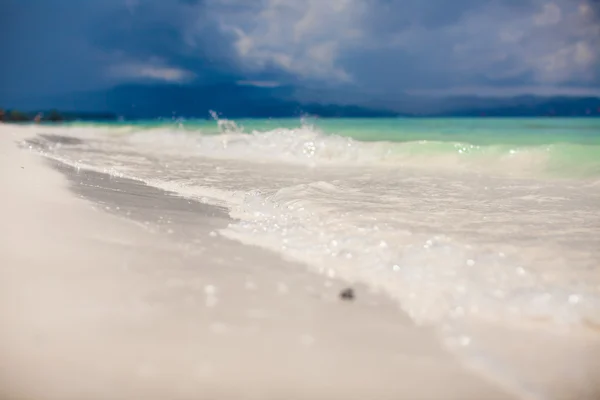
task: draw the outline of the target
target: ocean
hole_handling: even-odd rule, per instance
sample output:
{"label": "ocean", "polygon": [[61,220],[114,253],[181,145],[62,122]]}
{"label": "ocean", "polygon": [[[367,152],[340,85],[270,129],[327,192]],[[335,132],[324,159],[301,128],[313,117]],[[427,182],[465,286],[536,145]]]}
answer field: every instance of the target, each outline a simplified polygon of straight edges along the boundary
{"label": "ocean", "polygon": [[82,123],[36,127],[43,135],[29,147],[71,166],[133,179],[193,200],[226,208],[235,221],[216,234],[273,251],[327,277],[360,283],[397,301],[398,305],[417,323],[438,329],[443,341],[459,351],[474,342],[476,333],[468,328],[470,320],[515,327],[531,326],[551,332],[591,332],[596,336],[600,325],[600,119],[402,119],[343,119],[227,120],[216,117],[210,121],[171,119],[104,124]]}

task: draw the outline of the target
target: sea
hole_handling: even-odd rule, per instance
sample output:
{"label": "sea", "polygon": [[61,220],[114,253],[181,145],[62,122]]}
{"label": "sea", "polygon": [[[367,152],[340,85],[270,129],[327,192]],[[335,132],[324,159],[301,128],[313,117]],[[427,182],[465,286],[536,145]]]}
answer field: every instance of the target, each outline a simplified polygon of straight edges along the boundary
{"label": "sea", "polygon": [[212,120],[165,119],[108,123],[75,123],[37,127],[42,134],[63,137],[33,150],[72,166],[138,180],[189,199],[226,208],[234,221],[217,234],[242,243],[267,248],[326,277],[360,284],[392,298],[416,324],[434,327],[445,340],[458,348],[470,346],[472,335],[457,328],[474,319],[499,326],[532,327],[556,333],[587,332],[597,337],[600,327],[600,119],[586,118],[495,119],[491,118],[289,119],[229,120],[214,114]]}

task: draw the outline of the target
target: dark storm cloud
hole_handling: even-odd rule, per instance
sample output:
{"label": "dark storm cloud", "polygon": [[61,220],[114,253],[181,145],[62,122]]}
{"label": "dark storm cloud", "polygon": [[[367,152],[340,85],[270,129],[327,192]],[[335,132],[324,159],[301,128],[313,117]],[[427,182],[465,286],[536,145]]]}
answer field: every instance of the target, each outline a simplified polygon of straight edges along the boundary
{"label": "dark storm cloud", "polygon": [[5,39],[1,87],[4,93],[45,93],[98,87],[138,80],[196,83],[229,80],[259,80],[308,85],[348,86],[393,94],[405,91],[433,93],[472,90],[567,92],[600,87],[600,0],[594,0],[359,0],[88,0],[9,0],[4,3],[0,28]]}
{"label": "dark storm cloud", "polygon": [[[308,81],[314,80],[374,86],[391,91],[476,86],[554,87],[558,92],[568,92],[568,87],[598,87],[600,83],[600,26],[598,22],[598,1],[554,0],[489,0],[485,1],[461,0],[450,2],[442,0],[331,0],[326,2],[318,0],[266,0],[254,3],[253,11],[235,10],[231,6],[245,4],[242,0],[205,2],[205,12],[219,22],[220,31],[229,33],[240,70],[251,72],[272,66]],[[221,7],[224,3],[231,7],[226,12]]]}
{"label": "dark storm cloud", "polygon": [[[2,26],[2,58],[0,74],[0,94],[19,92],[45,92],[59,90],[66,82],[72,86],[83,87],[96,84],[101,78],[101,70],[98,66],[99,60],[95,51],[89,45],[81,33],[89,19],[87,14],[77,3],[40,1],[21,1],[11,0],[3,4],[0,14],[0,26]],[[69,77],[68,83],[64,77]]]}
{"label": "dark storm cloud", "polygon": [[[600,38],[597,16],[588,3],[566,0],[553,2],[535,1],[486,1],[475,4],[467,2],[456,2],[436,8],[447,13],[444,18],[435,19],[436,13],[427,16],[413,18],[410,23],[382,30],[387,25],[376,18],[381,15],[375,10],[370,26],[377,26],[377,38],[386,38],[378,42],[382,48],[378,51],[371,51],[368,57],[363,57],[363,49],[354,49],[352,61],[347,66],[351,69],[358,69],[354,75],[365,76],[376,84],[383,84],[382,75],[390,75],[396,65],[396,82],[400,83],[398,88],[413,89],[426,89],[473,86],[474,90],[477,86],[520,87],[552,87],[558,91],[568,92],[567,86],[578,86],[597,87],[600,80],[598,75]],[[394,15],[401,14],[408,2],[395,2],[396,14],[389,8],[382,17],[384,21],[395,21]],[[420,13],[410,7],[408,15],[414,16]],[[368,72],[383,70],[375,75]],[[383,55],[385,47],[388,53]]]}

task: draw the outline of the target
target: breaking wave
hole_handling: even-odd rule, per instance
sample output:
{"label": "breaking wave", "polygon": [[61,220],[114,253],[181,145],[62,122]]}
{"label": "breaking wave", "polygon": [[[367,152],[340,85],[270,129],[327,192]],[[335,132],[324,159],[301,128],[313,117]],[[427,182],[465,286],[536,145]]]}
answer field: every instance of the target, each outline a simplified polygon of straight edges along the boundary
{"label": "breaking wave", "polygon": [[181,155],[269,163],[281,163],[312,166],[340,165],[424,168],[442,170],[458,170],[474,172],[491,172],[516,175],[543,175],[559,177],[589,177],[600,176],[600,144],[585,144],[564,142],[532,145],[482,144],[444,140],[377,141],[375,136],[367,141],[361,141],[341,135],[325,133],[313,126],[306,124],[296,128],[278,128],[267,130],[254,130],[247,132],[233,121],[218,120],[217,129],[212,125],[183,128],[173,124],[120,126],[73,126],[67,129],[60,128],[61,135],[70,130],[80,136],[94,137],[100,135],[104,138],[109,137],[151,150]]}

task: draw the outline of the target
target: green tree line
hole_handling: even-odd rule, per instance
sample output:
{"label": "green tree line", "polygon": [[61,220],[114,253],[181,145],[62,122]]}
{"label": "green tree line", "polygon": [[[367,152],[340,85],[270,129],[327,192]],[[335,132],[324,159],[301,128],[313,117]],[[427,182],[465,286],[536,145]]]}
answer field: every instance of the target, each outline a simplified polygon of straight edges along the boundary
{"label": "green tree line", "polygon": [[7,110],[0,108],[0,122],[13,123],[44,122],[55,122],[79,120],[114,120],[117,118],[114,114],[106,113],[63,113],[54,109],[49,111],[33,112],[26,112],[15,109],[9,109]]}
{"label": "green tree line", "polygon": [[52,110],[48,112],[25,112],[18,110],[8,110],[0,109],[0,121],[5,122],[57,122],[65,120],[65,117],[56,110]]}

